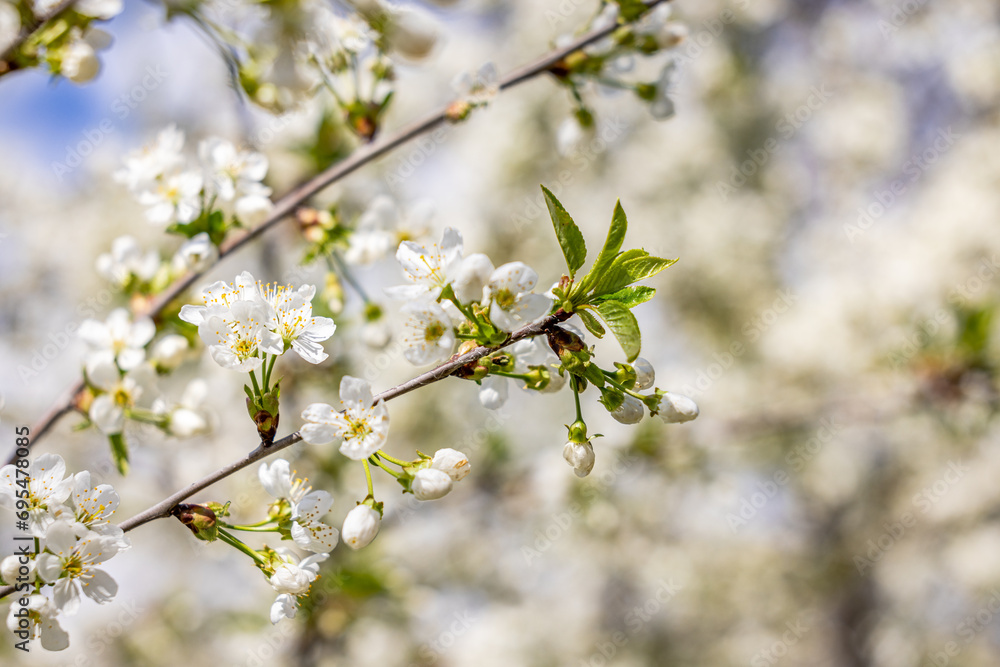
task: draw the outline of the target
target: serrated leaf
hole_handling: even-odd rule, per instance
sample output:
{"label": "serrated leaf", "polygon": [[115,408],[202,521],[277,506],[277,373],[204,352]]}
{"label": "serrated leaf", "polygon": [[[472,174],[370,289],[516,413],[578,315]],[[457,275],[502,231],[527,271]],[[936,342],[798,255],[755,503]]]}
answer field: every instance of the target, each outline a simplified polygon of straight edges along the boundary
{"label": "serrated leaf", "polygon": [[627,231],[627,218],[619,200],[616,204],[608,234],[604,245],[599,255],[591,269],[581,280],[576,291],[580,294],[585,294],[589,289],[610,267],[618,255]]}
{"label": "serrated leaf", "polygon": [[616,301],[630,309],[640,304],[650,300],[655,294],[655,288],[644,286],[630,286],[616,292],[599,297],[596,301],[599,303],[605,301]]}
{"label": "serrated leaf", "polygon": [[124,476],[128,474],[129,468],[128,458],[129,456],[127,444],[122,433],[108,435],[108,438],[111,449],[112,458],[120,474]]}
{"label": "serrated leaf", "polygon": [[574,276],[576,271],[585,263],[587,251],[583,235],[571,217],[562,205],[547,188],[541,186],[553,224],[556,235],[568,266],[570,277]]}
{"label": "serrated leaf", "polygon": [[606,301],[594,306],[598,313],[615,335],[626,355],[627,361],[632,362],[638,357],[641,349],[641,336],[637,320],[628,308],[616,301]]}
{"label": "serrated leaf", "polygon": [[606,333],[604,328],[593,314],[585,310],[577,310],[576,312],[580,317],[588,331],[600,340]]}
{"label": "serrated leaf", "polygon": [[618,256],[603,278],[599,278],[593,290],[594,296],[598,297],[617,292],[627,286],[656,274],[675,263],[677,259],[665,259],[651,256],[644,250],[626,251]]}

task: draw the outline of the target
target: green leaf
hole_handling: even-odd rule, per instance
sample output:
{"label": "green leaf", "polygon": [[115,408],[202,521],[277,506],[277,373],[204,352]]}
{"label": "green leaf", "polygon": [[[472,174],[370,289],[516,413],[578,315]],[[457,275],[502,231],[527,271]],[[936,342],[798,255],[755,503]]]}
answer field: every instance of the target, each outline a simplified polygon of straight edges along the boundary
{"label": "green leaf", "polygon": [[547,188],[541,185],[552,220],[555,232],[568,266],[570,277],[574,276],[576,271],[582,266],[586,259],[586,245],[582,234],[572,218],[561,204]]}
{"label": "green leaf", "polygon": [[111,449],[112,458],[118,470],[122,476],[127,475],[129,470],[128,458],[129,456],[127,444],[122,433],[110,434],[108,438]]}
{"label": "green leaf", "polygon": [[616,204],[608,234],[604,245],[597,259],[588,274],[581,279],[575,292],[584,296],[589,289],[610,267],[618,255],[627,231],[627,218],[619,200]]}
{"label": "green leaf", "polygon": [[649,300],[655,295],[656,289],[646,286],[631,286],[610,294],[607,294],[597,298],[595,302],[616,301],[630,309]]}
{"label": "green leaf", "polygon": [[593,314],[585,310],[577,310],[576,312],[580,317],[588,331],[596,337],[602,339],[606,332],[604,328]]}
{"label": "green leaf", "polygon": [[620,253],[604,276],[598,278],[593,290],[594,298],[617,292],[631,284],[652,276],[667,268],[676,262],[676,259],[664,259],[651,256],[645,250],[631,250]]}
{"label": "green leaf", "polygon": [[641,347],[641,336],[637,320],[628,308],[616,301],[605,301],[595,306],[595,308],[616,337],[626,355],[627,361],[632,362],[638,357]]}
{"label": "green leaf", "polygon": [[643,15],[648,9],[647,5],[641,0],[616,0],[616,4],[618,4],[620,9],[620,14],[622,22],[631,22]]}

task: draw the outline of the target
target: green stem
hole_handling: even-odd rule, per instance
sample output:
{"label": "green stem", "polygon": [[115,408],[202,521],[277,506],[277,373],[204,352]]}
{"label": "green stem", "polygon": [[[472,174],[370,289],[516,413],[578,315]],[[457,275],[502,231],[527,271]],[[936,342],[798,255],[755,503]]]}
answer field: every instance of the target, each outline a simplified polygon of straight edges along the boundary
{"label": "green stem", "polygon": [[253,387],[256,400],[260,401],[262,398],[262,394],[255,375],[254,371],[250,369],[249,374]]}
{"label": "green stem", "polygon": [[381,460],[378,456],[374,455],[369,459],[389,474],[397,479],[402,475],[394,471],[386,466]]}
{"label": "green stem", "polygon": [[242,542],[234,536],[225,531],[223,528],[218,528],[219,539],[240,551],[248,555],[261,565],[265,564],[265,559],[257,552]]}
{"label": "green stem", "polygon": [[530,382],[532,378],[525,374],[520,374],[512,373],[501,371],[491,371],[491,375],[503,376],[504,377],[521,380],[525,382]]}
{"label": "green stem", "polygon": [[574,375],[571,379],[571,384],[574,394],[576,414],[576,421],[583,421],[582,411],[577,378]]}
{"label": "green stem", "polygon": [[129,409],[127,413],[128,414],[128,418],[134,421],[150,424],[160,427],[164,426],[168,422],[168,417],[165,415],[158,415],[150,411],[141,409]]}
{"label": "green stem", "polygon": [[615,388],[640,400],[640,401],[646,398],[645,396],[632,390],[626,388],[614,379],[615,376],[607,371],[601,371],[607,376],[607,382]]}
{"label": "green stem", "polygon": [[267,359],[267,355],[265,355],[265,359],[264,366],[265,368],[263,381],[265,394],[269,392],[269,385],[273,367],[278,355],[271,355],[269,360]]}
{"label": "green stem", "polygon": [[367,483],[368,496],[374,496],[372,475],[371,474],[370,466],[367,460],[364,460],[363,463],[364,470],[366,475]]}
{"label": "green stem", "polygon": [[398,459],[387,454],[383,450],[378,450],[375,454],[379,457],[394,464],[402,466],[410,465],[411,462]]}
{"label": "green stem", "polygon": [[348,285],[350,285],[366,305],[370,304],[371,300],[359,282],[354,276],[347,265],[336,250],[334,250],[325,255],[329,269],[340,275]]}
{"label": "green stem", "polygon": [[276,527],[258,526],[244,526],[225,523],[223,525],[227,528],[234,530],[238,530],[246,532],[280,532],[280,528]]}

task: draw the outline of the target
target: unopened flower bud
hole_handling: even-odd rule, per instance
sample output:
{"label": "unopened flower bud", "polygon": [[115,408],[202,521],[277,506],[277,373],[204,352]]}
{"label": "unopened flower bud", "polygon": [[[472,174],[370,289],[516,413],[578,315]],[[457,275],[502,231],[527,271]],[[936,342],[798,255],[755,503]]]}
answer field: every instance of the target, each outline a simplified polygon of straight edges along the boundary
{"label": "unopened flower bud", "polygon": [[445,496],[451,491],[452,485],[452,479],[449,474],[435,468],[428,468],[417,471],[411,484],[411,490],[416,498],[420,500],[434,500]]}
{"label": "unopened flower bud", "polygon": [[611,414],[614,419],[620,423],[625,424],[635,424],[640,422],[644,414],[644,410],[642,402],[630,395],[625,394],[623,403],[616,409]]}
{"label": "unopened flower bud", "polygon": [[169,334],[158,341],[153,347],[150,353],[150,360],[156,364],[158,370],[162,370],[167,371],[175,369],[182,362],[189,347],[188,340],[183,336],[176,334]]}
{"label": "unopened flower bud", "polygon": [[193,532],[196,538],[206,541],[215,541],[218,536],[218,531],[216,514],[209,508],[203,505],[179,504],[172,513]]}
{"label": "unopened flower bud", "polygon": [[24,556],[20,555],[11,555],[0,561],[0,576],[7,585],[15,585],[26,582],[30,583],[35,581],[36,577],[35,565],[35,561]]}
{"label": "unopened flower bud", "polygon": [[636,371],[636,383],[635,390],[642,391],[651,388],[655,382],[655,372],[653,367],[649,361],[639,356],[632,364],[632,368]]}
{"label": "unopened flower bud", "polygon": [[471,465],[466,455],[454,449],[448,448],[437,450],[434,455],[431,466],[431,468],[446,472],[453,482],[461,481],[471,470]]}
{"label": "unopened flower bud", "polygon": [[368,505],[360,504],[350,511],[344,521],[341,534],[343,541],[351,548],[356,550],[364,547],[371,543],[379,531],[381,519],[380,513]]}
{"label": "unopened flower bud", "polygon": [[682,423],[695,419],[699,414],[699,409],[696,403],[690,398],[680,394],[667,393],[663,395],[660,405],[658,416],[666,423]]}
{"label": "unopened flower bud", "polygon": [[570,441],[565,444],[563,452],[564,459],[574,468],[574,473],[579,477],[586,477],[592,471],[595,461],[595,454],[592,446],[590,442],[578,443]]}

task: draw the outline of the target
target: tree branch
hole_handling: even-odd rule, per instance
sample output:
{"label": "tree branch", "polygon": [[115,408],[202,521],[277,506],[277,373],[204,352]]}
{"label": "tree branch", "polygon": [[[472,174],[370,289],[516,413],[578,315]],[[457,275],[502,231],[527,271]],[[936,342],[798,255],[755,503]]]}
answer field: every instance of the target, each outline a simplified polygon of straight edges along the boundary
{"label": "tree branch", "polygon": [[[452,375],[458,369],[523,339],[543,335],[551,331],[557,324],[570,318],[571,314],[560,309],[535,323],[524,326],[511,334],[505,342],[494,346],[479,346],[468,352],[454,357],[445,363],[375,396],[375,401],[388,401],[420,388],[434,383]],[[202,490],[260,460],[302,441],[300,433],[295,432],[267,446],[261,444],[243,458],[216,471],[119,524],[125,533],[156,519],[168,517],[175,506]],[[13,586],[0,588],[0,600],[16,590]]]}
{"label": "tree branch", "polygon": [[[432,130],[447,121],[447,105],[423,118],[419,119],[374,143],[366,144],[349,157],[289,192],[276,202],[271,215],[256,228],[223,244],[217,263],[274,227],[300,205],[325,188],[396,148]],[[592,31],[505,76],[500,83],[500,90],[507,89],[545,72],[571,54],[584,48],[611,34],[619,26],[614,25]],[[177,279],[136,315],[155,316],[212,268],[214,264],[201,271],[187,274]],[[58,419],[71,410],[76,396],[83,387],[82,380],[68,398],[56,403],[31,429],[32,437],[28,447],[35,445]],[[671,0],[648,0],[648,9]],[[17,456],[12,452],[6,463],[13,463]]]}

